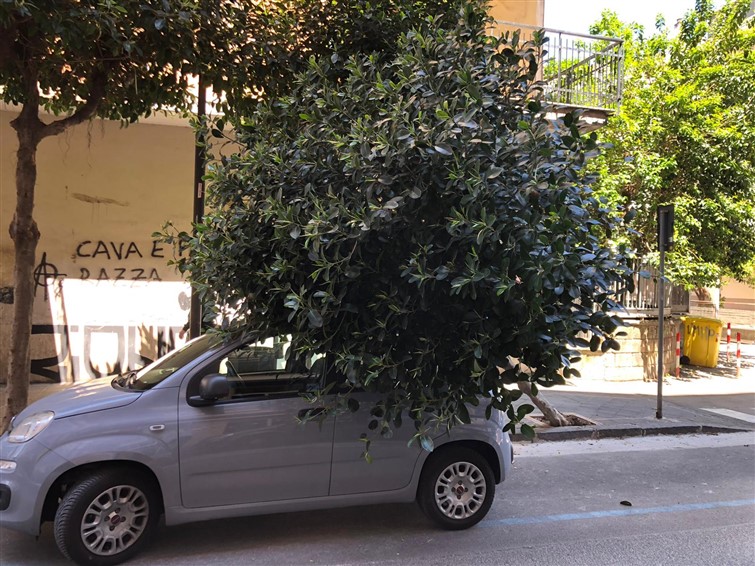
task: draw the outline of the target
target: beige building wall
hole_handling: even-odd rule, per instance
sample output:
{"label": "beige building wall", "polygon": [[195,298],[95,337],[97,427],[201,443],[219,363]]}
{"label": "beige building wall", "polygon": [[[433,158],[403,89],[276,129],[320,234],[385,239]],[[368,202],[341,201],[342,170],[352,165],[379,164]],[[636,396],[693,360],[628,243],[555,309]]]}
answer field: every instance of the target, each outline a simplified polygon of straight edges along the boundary
{"label": "beige building wall", "polygon": [[[62,381],[85,380],[101,373],[142,364],[176,343],[176,335],[187,319],[186,286],[174,268],[167,265],[174,252],[151,237],[169,219],[184,229],[189,228],[192,211],[193,159],[194,143],[193,132],[185,121],[164,118],[161,123],[143,123],[124,128],[117,122],[97,121],[73,128],[58,137],[47,138],[39,145],[35,216],[41,235],[37,250],[35,277],[36,287],[31,355],[33,381]],[[9,289],[13,286],[13,244],[7,231],[15,208],[15,171],[17,140],[9,122],[18,114],[3,109],[0,114],[0,319],[0,381],[6,381],[12,311]]]}
{"label": "beige building wall", "polygon": [[736,311],[743,323],[753,326],[755,326],[755,287],[746,284],[735,280],[726,279],[720,291],[720,308],[729,312]]}
{"label": "beige building wall", "polygon": [[726,329],[726,324],[731,324],[732,328],[747,330],[748,341],[755,339],[755,288],[744,283],[731,279],[725,279],[720,289],[712,288],[706,289],[706,294],[702,297],[694,292],[690,292],[690,314],[720,319]]}
{"label": "beige building wall", "polygon": [[490,14],[496,20],[520,23],[535,26],[544,26],[544,0],[492,0],[490,3]]}

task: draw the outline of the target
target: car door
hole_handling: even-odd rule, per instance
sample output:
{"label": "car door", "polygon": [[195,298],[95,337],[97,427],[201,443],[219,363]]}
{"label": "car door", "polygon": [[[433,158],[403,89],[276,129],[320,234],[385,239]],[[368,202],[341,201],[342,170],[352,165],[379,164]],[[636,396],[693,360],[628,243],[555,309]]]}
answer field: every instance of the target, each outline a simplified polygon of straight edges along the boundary
{"label": "car door", "polygon": [[[191,508],[245,504],[326,496],[329,487],[334,421],[332,416],[320,422],[297,422],[297,414],[311,407],[300,394],[320,386],[318,377],[286,368],[285,353],[288,343],[284,340],[269,340],[261,343],[246,344],[221,353],[190,377],[179,405],[179,422],[180,478],[183,506]],[[198,389],[199,379],[211,373],[220,373],[226,376],[231,386],[231,395],[208,406],[192,406],[188,400]]]}
{"label": "car door", "polygon": [[[411,420],[405,418],[402,427],[394,428],[392,438],[384,438],[374,431],[369,430],[368,425],[373,418],[370,414],[370,410],[379,396],[363,393],[352,394],[359,402],[359,411],[340,414],[336,416],[330,495],[341,495],[398,490],[409,485],[417,461],[420,455],[420,449],[415,442],[408,448],[407,443],[416,432]],[[359,437],[365,433],[369,436],[371,462],[367,462],[363,456],[365,444]]]}

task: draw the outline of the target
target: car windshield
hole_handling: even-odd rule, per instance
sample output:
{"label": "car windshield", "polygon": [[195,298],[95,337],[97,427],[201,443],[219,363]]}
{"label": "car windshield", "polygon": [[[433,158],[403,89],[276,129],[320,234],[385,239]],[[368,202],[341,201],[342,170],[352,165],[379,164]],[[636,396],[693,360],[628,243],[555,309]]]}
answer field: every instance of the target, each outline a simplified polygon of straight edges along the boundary
{"label": "car windshield", "polygon": [[189,342],[180,348],[171,352],[147,366],[139,370],[130,372],[117,378],[114,382],[119,386],[134,390],[146,390],[155,386],[178,370],[215,346],[222,341],[222,337],[215,335],[204,335]]}

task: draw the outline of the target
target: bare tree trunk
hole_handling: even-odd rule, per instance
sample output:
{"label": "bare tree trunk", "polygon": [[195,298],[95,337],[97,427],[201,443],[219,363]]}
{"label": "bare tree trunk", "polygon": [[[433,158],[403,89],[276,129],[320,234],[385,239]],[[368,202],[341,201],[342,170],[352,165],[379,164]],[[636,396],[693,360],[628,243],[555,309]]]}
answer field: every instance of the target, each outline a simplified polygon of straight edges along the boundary
{"label": "bare tree trunk", "polygon": [[520,390],[529,397],[532,402],[541,412],[551,426],[556,427],[569,425],[568,419],[559,411],[539,395],[535,395],[532,390],[532,384],[528,381],[520,381],[516,383]]}
{"label": "bare tree trunk", "polygon": [[14,216],[9,229],[10,236],[14,243],[14,301],[6,404],[2,428],[6,427],[10,420],[26,406],[28,399],[30,360],[30,342],[34,301],[34,281],[33,277],[36,249],[40,234],[33,216],[34,200],[34,192],[37,174],[36,157],[42,123],[38,119],[37,99],[31,103],[27,103],[19,116],[10,123],[16,131],[19,142],[17,155],[16,176],[17,201]]}

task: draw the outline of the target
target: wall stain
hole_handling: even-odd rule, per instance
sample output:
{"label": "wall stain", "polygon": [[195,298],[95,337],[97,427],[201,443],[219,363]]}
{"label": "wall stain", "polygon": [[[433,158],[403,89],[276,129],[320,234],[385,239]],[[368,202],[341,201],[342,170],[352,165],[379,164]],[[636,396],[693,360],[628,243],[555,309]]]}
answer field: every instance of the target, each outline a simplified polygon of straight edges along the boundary
{"label": "wall stain", "polygon": [[14,304],[14,287],[0,287],[0,303],[5,304]]}
{"label": "wall stain", "polygon": [[128,207],[130,203],[126,202],[118,201],[114,199],[93,196],[80,193],[72,193],[72,197],[78,200],[89,203],[94,204],[105,204],[110,205],[110,204],[124,207]]}

